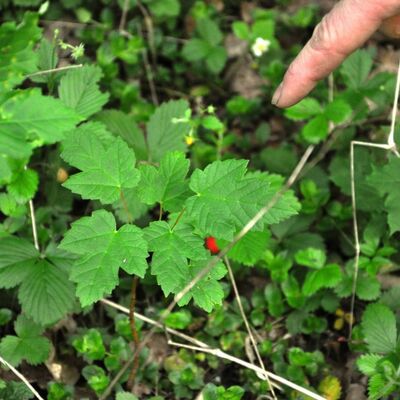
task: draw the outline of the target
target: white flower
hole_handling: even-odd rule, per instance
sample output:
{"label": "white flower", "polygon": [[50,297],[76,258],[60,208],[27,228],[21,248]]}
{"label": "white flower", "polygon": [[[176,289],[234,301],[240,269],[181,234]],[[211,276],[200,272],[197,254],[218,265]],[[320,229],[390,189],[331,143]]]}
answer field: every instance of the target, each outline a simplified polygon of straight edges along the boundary
{"label": "white flower", "polygon": [[253,53],[256,57],[261,57],[264,53],[268,51],[271,44],[270,40],[264,39],[260,37],[258,37],[253,44],[251,49]]}

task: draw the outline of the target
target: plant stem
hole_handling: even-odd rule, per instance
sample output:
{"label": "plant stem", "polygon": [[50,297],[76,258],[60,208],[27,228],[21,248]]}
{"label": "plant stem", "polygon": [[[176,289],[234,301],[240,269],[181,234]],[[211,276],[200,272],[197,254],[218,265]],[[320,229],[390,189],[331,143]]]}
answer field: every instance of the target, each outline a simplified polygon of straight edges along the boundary
{"label": "plant stem", "polygon": [[177,225],[181,219],[183,215],[186,210],[184,207],[178,216],[176,220],[171,229],[171,230],[175,230],[174,229]]}

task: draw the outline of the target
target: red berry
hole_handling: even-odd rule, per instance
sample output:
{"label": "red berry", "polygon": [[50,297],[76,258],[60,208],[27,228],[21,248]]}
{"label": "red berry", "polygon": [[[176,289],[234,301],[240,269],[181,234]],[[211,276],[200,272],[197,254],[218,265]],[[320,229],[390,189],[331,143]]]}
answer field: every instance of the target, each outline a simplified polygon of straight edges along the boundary
{"label": "red berry", "polygon": [[211,236],[205,239],[205,245],[208,250],[213,254],[218,254],[220,251],[215,238]]}

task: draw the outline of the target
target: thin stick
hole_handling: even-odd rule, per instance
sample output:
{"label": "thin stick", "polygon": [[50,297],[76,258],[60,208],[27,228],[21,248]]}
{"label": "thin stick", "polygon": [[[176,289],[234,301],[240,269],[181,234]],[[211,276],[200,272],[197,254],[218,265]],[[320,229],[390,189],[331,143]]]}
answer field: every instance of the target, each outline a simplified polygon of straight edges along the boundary
{"label": "thin stick", "polygon": [[9,363],[3,358],[0,355],[0,363],[1,363],[11,370],[29,389],[37,399],[42,400],[44,400],[40,395],[35,389],[22,374]]}
{"label": "thin stick", "polygon": [[40,71],[30,74],[26,75],[26,78],[28,78],[40,75],[46,74],[63,71],[73,69],[79,68],[83,67],[83,64],[78,64],[76,65],[72,65],[61,67],[56,68],[47,70]]}
{"label": "thin stick", "polygon": [[[225,256],[224,259],[232,285],[235,296],[241,315],[246,327],[253,348],[256,354],[259,363],[262,370],[266,371],[263,361],[258,349],[257,343],[252,332],[250,325],[245,313],[240,296],[236,283],[234,276],[229,260],[227,256]],[[269,379],[268,374],[263,374],[264,378],[265,377],[274,400],[277,400],[277,398],[272,385]],[[258,376],[261,377],[262,375]]]}
{"label": "thin stick", "polygon": [[[326,400],[325,398],[314,393],[279,376],[265,370],[250,363],[240,359],[222,351],[221,349],[212,348],[207,344],[173,329],[166,327],[158,321],[153,320],[140,314],[135,311],[135,316],[139,319],[154,326],[154,327],[162,329],[173,335],[181,338],[192,344],[191,346],[183,344],[179,344],[171,341],[168,343],[177,346],[186,347],[190,349],[214,355],[217,357],[225,359],[252,370],[261,376],[268,376],[272,380],[280,383],[290,388],[306,395],[316,400]],[[111,301],[106,299],[100,301],[105,304],[121,311],[129,315],[129,309]],[[111,391],[112,390],[106,392],[98,400],[105,400]]]}
{"label": "thin stick", "polygon": [[399,98],[400,92],[400,63],[399,63],[395,93],[395,97],[392,111],[391,120],[391,127],[388,139],[388,145],[391,146],[391,147],[398,157],[400,156],[396,149],[396,144],[394,139],[396,120],[397,115]]}
{"label": "thin stick", "polygon": [[355,163],[354,150],[356,145],[367,147],[377,148],[393,152],[398,157],[400,157],[394,138],[400,92],[400,61],[399,63],[393,106],[391,116],[391,128],[388,136],[388,140],[386,144],[379,144],[367,142],[355,141],[351,141],[350,154],[351,191],[352,205],[352,213],[354,237],[355,259],[353,280],[351,301],[350,308],[350,313],[352,320],[349,326],[349,332],[348,339],[351,340],[354,317],[355,301],[357,284],[359,269],[360,254],[361,250],[360,246],[357,213],[356,191],[355,182]]}
{"label": "thin stick", "polygon": [[34,207],[33,200],[29,200],[29,205],[31,221],[33,238],[34,242],[34,247],[35,245],[36,250],[40,251],[39,243],[38,238],[35,213]]}
{"label": "thin stick", "polygon": [[198,351],[210,354],[223,359],[233,362],[251,370],[259,374],[274,380],[288,387],[313,399],[318,400],[326,400],[325,398],[311,391],[272,373],[265,371],[261,368],[255,365],[233,356],[217,348],[211,348],[205,349],[194,346],[177,343],[169,341],[169,344],[179,347],[183,347],[191,350]]}
{"label": "thin stick", "polygon": [[[135,311],[135,318],[155,327],[164,330],[173,335],[179,337],[184,340],[192,343],[199,347],[210,348],[208,345],[179,331],[175,330],[171,328],[167,327],[159,322],[145,316]],[[104,304],[120,311],[128,315],[129,315],[129,309],[114,302],[107,299],[103,299],[99,301]]]}
{"label": "thin stick", "polygon": [[120,21],[119,26],[119,30],[120,32],[124,30],[125,28],[127,16],[129,3],[129,0],[125,0],[123,5],[121,18]]}

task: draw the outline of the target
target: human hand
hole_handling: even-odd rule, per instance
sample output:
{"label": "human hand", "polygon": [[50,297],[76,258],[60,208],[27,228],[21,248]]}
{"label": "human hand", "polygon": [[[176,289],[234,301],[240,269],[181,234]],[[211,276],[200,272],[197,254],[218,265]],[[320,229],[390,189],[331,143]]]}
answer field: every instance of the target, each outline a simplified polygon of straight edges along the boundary
{"label": "human hand", "polygon": [[283,108],[293,105],[302,99],[313,89],[317,82],[327,76],[342,63],[345,58],[358,48],[363,45],[370,36],[381,27],[384,33],[395,38],[400,38],[400,14],[400,0],[341,0],[322,20],[315,30],[312,37],[289,67],[281,84],[276,91],[271,102],[278,107]]}

